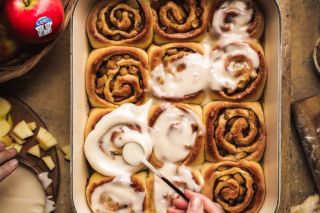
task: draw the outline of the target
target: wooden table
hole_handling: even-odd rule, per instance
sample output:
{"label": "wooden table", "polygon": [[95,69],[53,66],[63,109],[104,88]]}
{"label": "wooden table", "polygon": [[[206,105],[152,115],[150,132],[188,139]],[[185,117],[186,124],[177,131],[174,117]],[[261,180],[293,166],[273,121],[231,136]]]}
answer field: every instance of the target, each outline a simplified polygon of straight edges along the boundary
{"label": "wooden table", "polygon": [[[279,212],[289,212],[290,206],[298,204],[315,191],[301,148],[294,130],[290,124],[290,105],[291,101],[297,100],[320,92],[319,76],[315,73],[311,59],[312,46],[319,35],[320,17],[320,1],[312,0],[279,0],[282,13],[283,62],[282,91],[283,104],[282,111],[282,158],[281,187],[282,191]],[[39,65],[35,67],[33,71],[19,79],[11,81],[1,86],[1,90],[5,87],[28,104],[39,114],[56,137],[61,145],[69,143],[70,139],[70,131],[69,127],[70,115],[70,52],[69,29],[60,38],[57,44],[46,58],[45,57]],[[63,155],[59,152],[59,156],[61,168],[61,178],[59,200],[57,204],[57,213],[61,212],[65,213],[72,212],[70,194],[69,163],[63,159]]]}

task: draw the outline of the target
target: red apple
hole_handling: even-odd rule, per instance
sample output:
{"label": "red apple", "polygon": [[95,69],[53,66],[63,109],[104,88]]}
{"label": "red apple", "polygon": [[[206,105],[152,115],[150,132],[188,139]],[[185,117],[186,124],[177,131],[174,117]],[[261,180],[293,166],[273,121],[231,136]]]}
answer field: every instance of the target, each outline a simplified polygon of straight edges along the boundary
{"label": "red apple", "polygon": [[14,39],[10,38],[7,32],[5,27],[0,23],[0,64],[3,63],[4,63],[14,58],[18,53],[19,46],[17,42]]}
{"label": "red apple", "polygon": [[10,29],[18,38],[24,42],[29,43],[41,43],[49,41],[55,38],[61,30],[63,25],[64,17],[64,9],[61,0],[6,0],[4,7],[4,15],[8,25]]}

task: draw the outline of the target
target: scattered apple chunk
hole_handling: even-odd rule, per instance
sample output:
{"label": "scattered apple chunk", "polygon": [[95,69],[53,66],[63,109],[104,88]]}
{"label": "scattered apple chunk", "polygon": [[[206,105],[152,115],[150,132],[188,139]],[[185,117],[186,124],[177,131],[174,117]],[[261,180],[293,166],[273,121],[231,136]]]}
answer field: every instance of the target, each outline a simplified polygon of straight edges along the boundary
{"label": "scattered apple chunk", "polygon": [[57,140],[54,138],[52,134],[45,129],[41,127],[40,127],[39,131],[36,137],[36,139],[38,142],[41,148],[42,149],[46,151],[53,147],[57,144]]}
{"label": "scattered apple chunk", "polygon": [[39,158],[40,158],[41,154],[40,153],[40,149],[39,145],[36,145],[32,147],[27,151],[27,153]]}
{"label": "scattered apple chunk", "polygon": [[0,137],[3,137],[7,135],[10,131],[11,127],[10,125],[6,120],[2,119],[0,121]]}
{"label": "scattered apple chunk", "polygon": [[62,152],[66,155],[64,156],[66,160],[69,160],[70,162],[70,145],[66,145],[66,146],[61,147]]}
{"label": "scattered apple chunk", "polygon": [[15,142],[21,145],[27,142],[26,141],[26,140],[19,138],[15,133],[11,132],[9,134],[13,139]]}
{"label": "scattered apple chunk", "polygon": [[5,136],[0,138],[0,142],[4,144],[6,147],[11,145],[13,141],[13,139],[8,135]]}
{"label": "scattered apple chunk", "polygon": [[54,162],[51,157],[52,156],[44,156],[46,157],[42,157],[42,159],[46,165],[50,170],[51,172],[55,167],[55,166]]}
{"label": "scattered apple chunk", "polygon": [[13,124],[11,115],[9,114],[7,114],[6,119],[10,126],[11,128]]}
{"label": "scattered apple chunk", "polygon": [[14,147],[17,151],[17,153],[21,153],[20,152],[22,148],[22,145],[15,143],[14,142],[13,149]]}
{"label": "scattered apple chunk", "polygon": [[0,117],[4,118],[10,111],[11,109],[11,104],[5,99],[1,97],[0,98]]}
{"label": "scattered apple chunk", "polygon": [[37,127],[36,122],[31,122],[27,124],[29,125],[28,126],[31,131],[34,131]]}
{"label": "scattered apple chunk", "polygon": [[13,132],[21,139],[25,139],[29,137],[33,136],[33,133],[30,129],[27,123],[24,120],[20,122],[14,127]]}

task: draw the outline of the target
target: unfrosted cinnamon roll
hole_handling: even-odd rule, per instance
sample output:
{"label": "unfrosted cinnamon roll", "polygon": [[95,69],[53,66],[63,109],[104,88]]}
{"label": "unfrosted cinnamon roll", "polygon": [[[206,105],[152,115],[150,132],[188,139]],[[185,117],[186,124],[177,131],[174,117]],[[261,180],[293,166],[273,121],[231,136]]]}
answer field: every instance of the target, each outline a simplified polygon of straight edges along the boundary
{"label": "unfrosted cinnamon roll", "polygon": [[250,0],[214,0],[213,7],[211,12],[212,20],[210,33],[215,37],[233,36],[245,38],[248,37],[259,39],[262,35],[264,30],[264,16],[262,12],[260,7],[256,1]]}
{"label": "unfrosted cinnamon roll", "polygon": [[203,79],[198,73],[201,72],[205,63],[200,62],[204,59],[204,49],[200,44],[188,42],[190,43],[172,43],[160,46],[152,45],[148,50],[150,73],[150,86],[154,95],[159,98],[164,99],[169,101],[193,103],[197,104],[201,103],[204,98],[204,89],[207,79]]}
{"label": "unfrosted cinnamon roll", "polygon": [[148,63],[147,54],[141,49],[130,47],[109,47],[107,48],[103,48],[92,51],[89,56],[86,67],[86,88],[88,97],[90,102],[93,107],[112,107],[126,103],[130,103],[141,104],[145,102],[148,88]]}
{"label": "unfrosted cinnamon roll", "polygon": [[211,83],[211,88],[212,92],[211,96],[213,100],[243,101],[256,101],[260,99],[264,89],[267,76],[267,68],[263,48],[255,41],[236,41],[229,40],[225,41],[220,41],[213,49],[210,56],[213,63],[212,73],[220,78],[216,78],[217,82],[213,81]]}
{"label": "unfrosted cinnamon roll", "polygon": [[[204,184],[204,182],[199,170],[189,168],[185,166],[179,166],[174,164],[170,164],[166,163],[160,170],[161,174],[162,174],[183,191],[187,189],[196,192],[201,192]],[[149,173],[147,181],[147,186],[150,196],[150,212],[162,213],[166,213],[168,208],[173,205],[172,204],[173,199],[177,198],[180,196],[174,191],[165,183],[158,177],[150,173]]]}
{"label": "unfrosted cinnamon roll", "polygon": [[88,37],[93,48],[98,48],[110,46],[135,46],[143,49],[149,46],[152,42],[153,38],[152,15],[151,9],[148,0],[102,0],[95,5],[88,16],[86,26]]}
{"label": "unfrosted cinnamon roll", "polygon": [[155,167],[162,167],[166,161],[167,162],[191,166],[200,165],[204,162],[204,145],[203,136],[205,132],[204,126],[202,125],[201,116],[202,111],[200,106],[181,104],[160,103],[152,107],[149,114],[149,120],[150,134],[153,141],[153,152],[149,160]]}
{"label": "unfrosted cinnamon roll", "polygon": [[168,1],[162,0],[151,0],[151,6],[153,10],[154,18],[153,22],[154,22],[155,43],[160,44],[166,43],[174,41],[199,41],[203,37],[207,27],[208,21],[208,4],[207,0],[182,0],[184,1],[172,0]]}
{"label": "unfrosted cinnamon roll", "polygon": [[86,188],[86,196],[87,202],[90,208],[93,213],[116,212],[128,212],[133,213],[148,212],[149,202],[149,196],[147,191],[146,182],[147,175],[144,171],[136,174],[131,177],[115,177],[103,176],[95,172],[90,178],[88,184]]}
{"label": "unfrosted cinnamon roll", "polygon": [[246,213],[257,213],[263,204],[265,196],[265,184],[263,171],[261,167],[258,163],[249,161],[242,160],[238,162],[223,162],[212,164],[206,164],[201,171],[205,183],[203,193],[213,201],[219,203],[226,212],[235,213],[245,212]]}
{"label": "unfrosted cinnamon roll", "polygon": [[264,152],[266,141],[266,132],[263,112],[259,103],[253,102],[236,103],[228,102],[213,102],[205,106],[204,109],[203,115],[206,128],[206,159],[211,162],[222,161],[237,161],[241,159],[256,161],[259,161],[262,157]]}

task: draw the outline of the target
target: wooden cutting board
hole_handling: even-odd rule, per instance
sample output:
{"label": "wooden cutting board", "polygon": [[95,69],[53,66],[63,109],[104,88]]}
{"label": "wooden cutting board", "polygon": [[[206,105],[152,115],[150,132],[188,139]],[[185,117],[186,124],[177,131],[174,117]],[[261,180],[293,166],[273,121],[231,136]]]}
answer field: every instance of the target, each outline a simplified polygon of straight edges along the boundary
{"label": "wooden cutting board", "polygon": [[317,188],[320,194],[320,95],[317,95],[292,104],[292,112],[293,118],[295,122],[296,128],[300,138],[302,145],[316,184]]}

